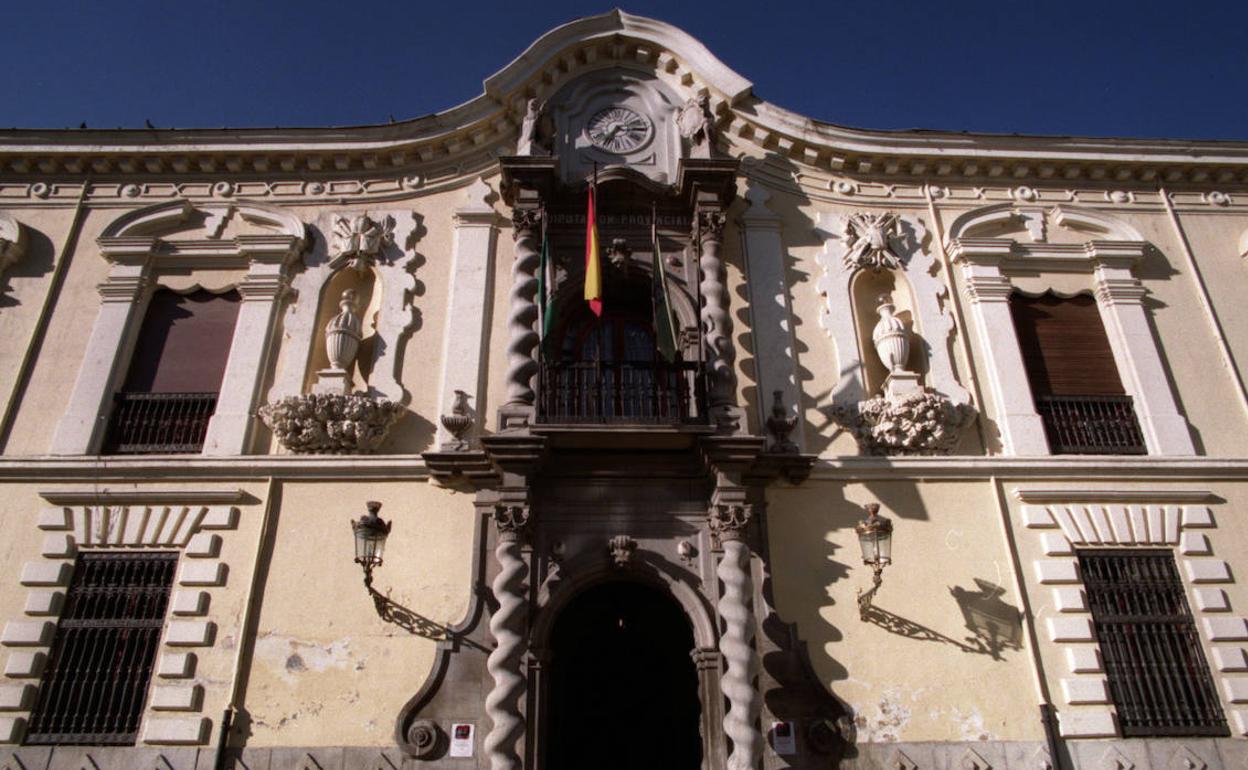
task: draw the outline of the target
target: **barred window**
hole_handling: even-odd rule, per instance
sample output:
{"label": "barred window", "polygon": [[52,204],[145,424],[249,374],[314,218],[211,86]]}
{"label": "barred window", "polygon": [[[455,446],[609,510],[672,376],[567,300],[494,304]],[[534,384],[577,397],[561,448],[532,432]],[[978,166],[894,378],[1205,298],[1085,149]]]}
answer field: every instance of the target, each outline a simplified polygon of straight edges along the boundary
{"label": "barred window", "polygon": [[1111,698],[1117,709],[1123,737],[1189,735],[1230,735],[1228,730],[1172,555],[1169,550],[1079,550],[1079,561],[1108,680]]}
{"label": "barred window", "polygon": [[93,745],[110,744],[131,745],[136,740],[177,562],[177,553],[87,553],[79,556],[26,736],[27,744]]}

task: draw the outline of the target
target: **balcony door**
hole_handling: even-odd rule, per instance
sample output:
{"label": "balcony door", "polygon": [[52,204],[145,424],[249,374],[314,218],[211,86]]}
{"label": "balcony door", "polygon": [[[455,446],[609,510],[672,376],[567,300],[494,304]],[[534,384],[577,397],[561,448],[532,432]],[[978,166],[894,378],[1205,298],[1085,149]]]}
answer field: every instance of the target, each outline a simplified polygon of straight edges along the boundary
{"label": "balcony door", "polygon": [[632,279],[609,274],[602,318],[595,315],[576,297],[559,314],[562,320],[553,331],[551,343],[545,351],[541,387],[542,420],[553,423],[661,423],[689,421],[694,411],[691,405],[696,388],[696,365],[666,361],[657,353],[648,276]]}

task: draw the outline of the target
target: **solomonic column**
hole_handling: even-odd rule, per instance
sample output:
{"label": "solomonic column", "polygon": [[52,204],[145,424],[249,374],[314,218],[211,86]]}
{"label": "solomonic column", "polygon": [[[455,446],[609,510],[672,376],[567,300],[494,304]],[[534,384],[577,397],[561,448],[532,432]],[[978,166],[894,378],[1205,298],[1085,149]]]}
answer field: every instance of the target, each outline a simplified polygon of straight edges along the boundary
{"label": "solomonic column", "polygon": [[728,759],[728,770],[756,770],[762,757],[764,739],[756,725],[760,717],[761,698],[753,683],[759,672],[759,661],[753,642],[755,628],[752,601],[751,556],[749,547],[744,540],[745,530],[752,516],[752,505],[744,503],[716,503],[711,506],[709,513],[710,524],[722,542],[723,553],[717,569],[717,576],[724,586],[717,608],[724,625],[719,647],[728,668],[721,681],[721,688],[730,705],[723,721],[724,734],[732,741],[732,749]]}
{"label": "solomonic column", "polygon": [[513,264],[508,323],[508,366],[506,374],[507,400],[500,412],[501,428],[522,428],[532,423],[535,394],[531,382],[538,369],[533,355],[540,339],[535,327],[538,317],[536,298],[538,286],[537,271],[540,265],[540,236],[542,212],[538,209],[517,207],[513,212],[513,236],[515,240],[515,259]]}
{"label": "solomonic column", "polygon": [[721,250],[726,217],[722,210],[714,208],[699,208],[696,213],[696,235],[699,244],[700,262],[701,323],[704,331],[704,347],[709,378],[708,402],[713,420],[722,428],[734,433],[739,428],[741,415],[736,404],[735,350],[732,336],[733,326],[730,314],[730,302]]}
{"label": "solomonic column", "polygon": [[519,770],[524,766],[517,745],[525,733],[525,720],[520,707],[525,698],[526,682],[523,670],[525,644],[527,587],[528,569],[522,553],[522,540],[529,521],[529,506],[523,503],[500,503],[495,508],[493,516],[497,532],[495,555],[500,569],[491,586],[497,606],[490,619],[489,629],[496,646],[487,658],[487,669],[495,684],[485,701],[486,713],[492,725],[482,744],[492,770]]}

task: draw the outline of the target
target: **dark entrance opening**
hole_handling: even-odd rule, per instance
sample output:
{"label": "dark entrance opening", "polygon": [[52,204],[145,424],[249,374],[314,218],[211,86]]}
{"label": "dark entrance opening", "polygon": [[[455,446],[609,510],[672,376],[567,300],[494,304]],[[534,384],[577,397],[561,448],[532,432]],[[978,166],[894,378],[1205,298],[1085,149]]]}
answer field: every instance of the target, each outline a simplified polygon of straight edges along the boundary
{"label": "dark entrance opening", "polygon": [[678,604],[659,591],[641,584],[619,581],[592,587],[571,601],[558,617],[552,633],[546,768],[550,770],[598,769],[697,770],[701,767],[702,744],[699,727],[698,676],[690,654],[695,646],[691,626]]}

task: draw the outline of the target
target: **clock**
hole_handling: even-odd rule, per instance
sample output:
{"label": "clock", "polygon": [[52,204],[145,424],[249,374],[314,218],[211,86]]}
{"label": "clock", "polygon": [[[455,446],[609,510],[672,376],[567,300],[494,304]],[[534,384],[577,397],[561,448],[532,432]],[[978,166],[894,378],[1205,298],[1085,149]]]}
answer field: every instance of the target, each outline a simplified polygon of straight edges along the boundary
{"label": "clock", "polygon": [[637,150],[648,142],[653,132],[652,123],[644,116],[628,108],[616,106],[606,108],[596,113],[588,120],[584,132],[591,144],[609,153],[622,154]]}

